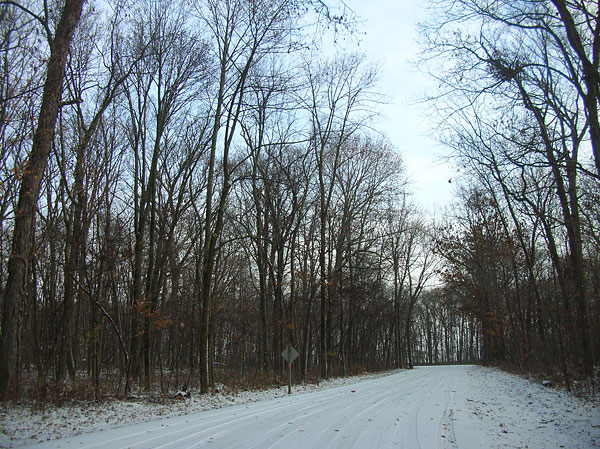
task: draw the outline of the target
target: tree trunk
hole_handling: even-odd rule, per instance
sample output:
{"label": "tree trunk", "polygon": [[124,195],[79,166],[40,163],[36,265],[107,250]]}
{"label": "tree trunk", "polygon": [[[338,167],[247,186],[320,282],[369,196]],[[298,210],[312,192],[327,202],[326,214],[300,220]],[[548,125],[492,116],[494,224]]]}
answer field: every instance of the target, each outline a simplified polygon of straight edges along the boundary
{"label": "tree trunk", "polygon": [[[586,93],[582,95],[588,121],[590,141],[592,148],[596,170],[598,175],[600,175],[600,124],[598,116],[598,108],[599,92],[598,85],[600,81],[600,75],[598,71],[598,66],[600,62],[600,21],[596,18],[596,24],[592,34],[592,60],[587,56],[585,50],[585,46],[577,29],[577,25],[573,16],[569,10],[565,0],[551,0],[560,16],[565,28],[567,38],[569,43],[579,59],[583,73],[583,80],[587,89]],[[590,9],[594,3],[590,2]],[[584,37],[588,40],[588,35]]]}
{"label": "tree trunk", "polygon": [[[66,243],[65,255],[63,313],[61,324],[59,331],[60,333],[57,366],[57,380],[63,380],[66,374],[71,344],[72,320],[76,290],[77,273],[80,268],[80,261],[81,247],[83,232],[82,226],[84,197],[83,192],[83,171],[84,157],[83,148],[79,147],[77,153],[77,157],[75,171],[75,184],[74,182],[75,202],[73,206],[69,238]],[[69,370],[72,378],[75,374],[71,363],[69,363]]]}
{"label": "tree trunk", "polygon": [[27,275],[29,266],[33,234],[33,225],[36,206],[39,194],[41,180],[47,164],[61,100],[64,73],[66,60],[73,34],[81,15],[83,0],[66,0],[55,34],[50,43],[50,53],[37,126],[33,139],[32,148],[22,177],[18,203],[16,211],[11,255],[8,264],[8,276],[5,289],[2,324],[2,335],[0,339],[0,399],[6,398],[12,386],[17,368],[18,343],[23,309]]}
{"label": "tree trunk", "polygon": [[572,280],[577,311],[577,325],[581,349],[581,363],[583,371],[586,377],[592,379],[594,370],[594,362],[589,325],[585,275],[584,270],[584,263],[577,183],[577,163],[575,158],[566,156],[566,184],[560,172],[560,165],[555,156],[553,142],[547,131],[543,114],[533,103],[522,83],[516,79],[525,107],[533,113],[539,126],[547,158],[550,163],[555,182],[565,226],[567,233],[567,238],[570,256]]}

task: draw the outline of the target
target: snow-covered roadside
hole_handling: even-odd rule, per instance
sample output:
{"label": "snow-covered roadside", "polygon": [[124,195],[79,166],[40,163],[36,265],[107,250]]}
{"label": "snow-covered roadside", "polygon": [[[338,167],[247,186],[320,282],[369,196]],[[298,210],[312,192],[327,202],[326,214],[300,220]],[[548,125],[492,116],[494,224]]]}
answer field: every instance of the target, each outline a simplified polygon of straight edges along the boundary
{"label": "snow-covered roadside", "polygon": [[[153,402],[145,400],[113,400],[101,403],[91,402],[78,402],[58,407],[48,403],[42,408],[33,404],[10,405],[0,403],[0,448],[11,448],[33,443],[52,440],[137,423],[142,423],[173,416],[180,416],[202,411],[217,409],[236,404],[244,404],[287,396],[287,386],[264,390],[229,392],[221,390],[217,394],[199,395],[192,391],[192,399],[176,400],[169,400],[165,403]],[[293,385],[293,393],[313,391],[359,382],[366,379],[384,376],[389,373],[370,373],[351,377],[330,379],[317,384]]]}
{"label": "snow-covered roadside", "polygon": [[476,449],[482,448],[481,441],[486,441],[485,447],[494,448],[553,448],[584,449],[600,448],[600,404],[572,396],[565,391],[544,387],[541,383],[530,380],[492,368],[482,367],[474,367],[467,371],[465,376],[459,378],[451,394],[450,402],[451,406],[447,412],[442,426],[449,431],[447,448]]}

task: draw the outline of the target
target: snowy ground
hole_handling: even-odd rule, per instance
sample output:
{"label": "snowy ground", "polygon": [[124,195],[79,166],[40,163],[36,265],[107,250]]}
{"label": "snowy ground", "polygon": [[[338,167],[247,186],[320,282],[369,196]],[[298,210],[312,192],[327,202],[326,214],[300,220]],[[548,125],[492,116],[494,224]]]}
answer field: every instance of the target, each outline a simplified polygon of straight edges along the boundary
{"label": "snowy ground", "polygon": [[600,448],[600,409],[597,404],[587,403],[561,392],[497,370],[475,366],[420,367],[410,371],[399,371],[386,375],[331,382],[310,391],[301,391],[296,387],[292,396],[286,396],[284,388],[265,392],[205,397],[167,406],[132,403],[111,403],[87,409],[47,409],[36,414],[21,408],[1,409],[0,414],[0,446],[14,447],[61,437],[72,437],[31,445],[40,448],[186,448],[199,447],[222,448],[405,448],[409,449],[534,448]]}

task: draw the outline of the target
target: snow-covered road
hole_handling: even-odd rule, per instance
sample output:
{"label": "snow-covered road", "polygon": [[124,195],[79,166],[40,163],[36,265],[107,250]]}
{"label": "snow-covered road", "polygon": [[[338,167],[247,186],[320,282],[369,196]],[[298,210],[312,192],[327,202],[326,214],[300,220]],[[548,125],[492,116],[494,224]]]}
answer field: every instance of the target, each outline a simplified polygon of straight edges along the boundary
{"label": "snow-covered road", "polygon": [[242,448],[405,448],[409,449],[458,448],[587,448],[600,447],[600,411],[595,407],[555,390],[548,389],[519,377],[496,370],[474,366],[442,366],[438,367],[422,367],[332,388],[250,403],[81,435],[67,439],[51,441],[32,447],[43,448]]}

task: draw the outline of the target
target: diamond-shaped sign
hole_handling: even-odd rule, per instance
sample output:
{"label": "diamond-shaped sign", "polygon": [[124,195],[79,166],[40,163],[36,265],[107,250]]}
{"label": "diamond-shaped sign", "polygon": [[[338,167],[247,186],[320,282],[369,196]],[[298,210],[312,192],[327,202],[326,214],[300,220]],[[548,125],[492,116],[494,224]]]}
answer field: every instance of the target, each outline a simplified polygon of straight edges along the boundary
{"label": "diamond-shaped sign", "polygon": [[281,355],[288,363],[292,363],[298,356],[299,354],[293,346],[289,345],[282,351]]}

